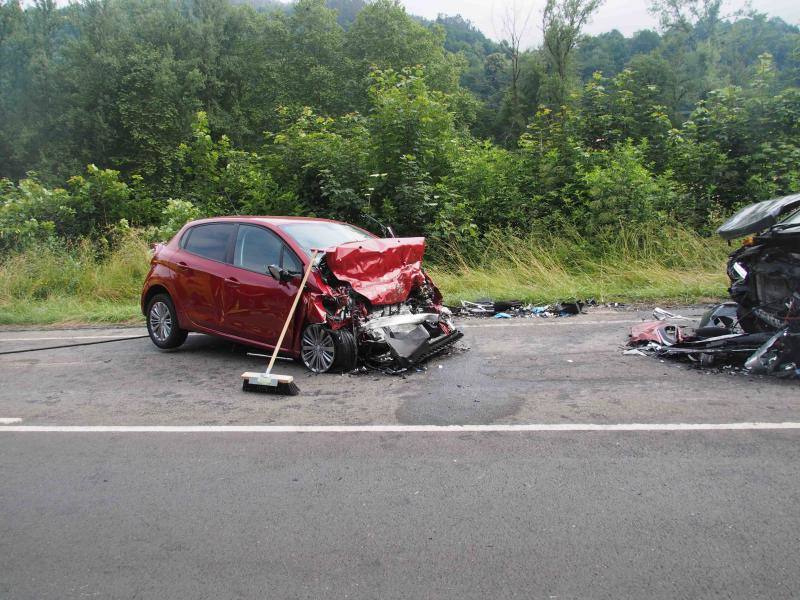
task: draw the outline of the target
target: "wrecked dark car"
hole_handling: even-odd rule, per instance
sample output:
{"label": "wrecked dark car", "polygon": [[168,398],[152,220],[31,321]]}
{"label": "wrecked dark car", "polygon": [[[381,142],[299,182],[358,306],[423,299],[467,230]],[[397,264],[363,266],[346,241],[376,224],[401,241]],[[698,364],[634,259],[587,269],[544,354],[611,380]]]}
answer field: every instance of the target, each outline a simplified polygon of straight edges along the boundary
{"label": "wrecked dark car", "polygon": [[397,373],[443,351],[464,335],[452,323],[450,311],[442,305],[441,294],[422,268],[425,238],[380,238],[354,225],[322,219],[279,217],[226,217],[190,222],[168,243],[156,247],[140,301],[152,342],[161,349],[180,347],[191,330],[266,349],[273,349],[313,249],[320,252],[302,295],[299,306],[280,351],[299,360],[315,373],[351,371],[360,365]]}
{"label": "wrecked dark car", "polygon": [[741,327],[748,333],[779,330],[797,318],[800,307],[800,208],[800,193],[750,205],[734,215],[717,230],[718,234],[728,240],[745,237],[742,247],[731,254],[727,269],[731,284],[729,291],[731,299],[738,304],[738,316]]}
{"label": "wrecked dark car", "polygon": [[[731,301],[710,309],[696,327],[657,322],[642,323],[632,330],[628,345],[638,346],[628,353],[650,353],[677,358],[684,358],[704,366],[741,366],[749,372],[788,378],[800,378],[800,193],[753,204],[739,211],[717,229],[718,234],[728,240],[744,238],[743,245],[730,255],[727,271],[731,283],[729,290]],[[676,321],[684,318],[661,311],[655,317],[663,321],[670,320]]]}

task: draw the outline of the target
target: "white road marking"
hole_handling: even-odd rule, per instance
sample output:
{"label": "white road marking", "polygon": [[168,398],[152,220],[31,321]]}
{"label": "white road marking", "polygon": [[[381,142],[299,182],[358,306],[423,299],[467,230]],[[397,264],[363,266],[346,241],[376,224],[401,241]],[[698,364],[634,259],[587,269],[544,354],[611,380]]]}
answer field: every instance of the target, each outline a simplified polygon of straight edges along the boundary
{"label": "white road marking", "polygon": [[21,422],[23,420],[20,418],[0,418],[0,425],[8,425]]}
{"label": "white road marking", "polygon": [[13,342],[46,341],[63,341],[80,340],[103,339],[136,339],[140,334],[133,336],[130,333],[125,335],[105,335],[83,336],[71,336],[49,337],[38,337],[34,338],[30,337],[20,338],[0,338],[0,342]]}
{"label": "white road marking", "polygon": [[31,368],[35,369],[50,368],[54,368],[68,366],[82,366],[107,364],[105,361],[87,361],[65,362],[52,362],[40,363],[20,361],[8,361],[0,359],[0,364],[4,368]]}
{"label": "white road marking", "polygon": [[736,422],[732,423],[646,423],[590,424],[556,423],[551,424],[437,425],[268,425],[216,426],[193,425],[185,426],[160,425],[150,426],[76,426],[36,425],[0,427],[0,432],[33,433],[261,433],[265,434],[282,433],[391,433],[512,432],[633,432],[708,431],[775,430],[800,430],[800,422]]}

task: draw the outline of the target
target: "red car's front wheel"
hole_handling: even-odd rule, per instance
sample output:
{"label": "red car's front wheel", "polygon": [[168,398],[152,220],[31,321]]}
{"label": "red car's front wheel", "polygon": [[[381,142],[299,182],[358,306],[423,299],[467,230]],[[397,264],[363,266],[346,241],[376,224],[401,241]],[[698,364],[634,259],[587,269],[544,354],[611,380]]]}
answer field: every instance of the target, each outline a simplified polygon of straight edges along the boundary
{"label": "red car's front wheel", "polygon": [[350,331],[344,330],[334,331],[321,324],[311,324],[304,329],[301,340],[301,360],[308,369],[316,373],[352,371],[357,365],[357,348],[355,339]]}

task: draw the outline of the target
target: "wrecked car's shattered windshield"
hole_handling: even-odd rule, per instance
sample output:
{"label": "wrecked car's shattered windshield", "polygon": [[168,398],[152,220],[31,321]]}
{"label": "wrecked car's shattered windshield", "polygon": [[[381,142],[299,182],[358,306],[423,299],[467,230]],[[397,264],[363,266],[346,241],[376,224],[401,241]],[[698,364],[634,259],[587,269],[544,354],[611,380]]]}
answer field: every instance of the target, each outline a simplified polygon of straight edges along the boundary
{"label": "wrecked car's shattered windshield", "polygon": [[782,227],[794,226],[795,225],[800,225],[800,211],[797,211],[784,220],[777,224]]}
{"label": "wrecked car's shattered windshield", "polygon": [[372,236],[365,231],[350,225],[339,223],[314,221],[316,222],[301,222],[282,225],[281,228],[285,231],[310,255],[312,249],[322,250],[340,245],[345,243],[367,239]]}
{"label": "wrecked car's shattered windshield", "polygon": [[755,203],[741,209],[718,228],[717,233],[724,239],[729,240],[757,233],[775,225],[782,216],[800,207],[800,193]]}

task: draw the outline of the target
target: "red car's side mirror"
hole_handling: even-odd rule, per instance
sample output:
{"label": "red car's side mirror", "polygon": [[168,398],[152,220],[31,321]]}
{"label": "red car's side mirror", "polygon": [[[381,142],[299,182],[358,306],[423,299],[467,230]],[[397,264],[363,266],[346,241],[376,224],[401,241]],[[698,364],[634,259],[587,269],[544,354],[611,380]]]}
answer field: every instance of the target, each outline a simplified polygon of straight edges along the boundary
{"label": "red car's side mirror", "polygon": [[283,282],[291,280],[293,276],[290,272],[275,265],[269,265],[267,268],[269,275],[273,277],[276,281]]}

